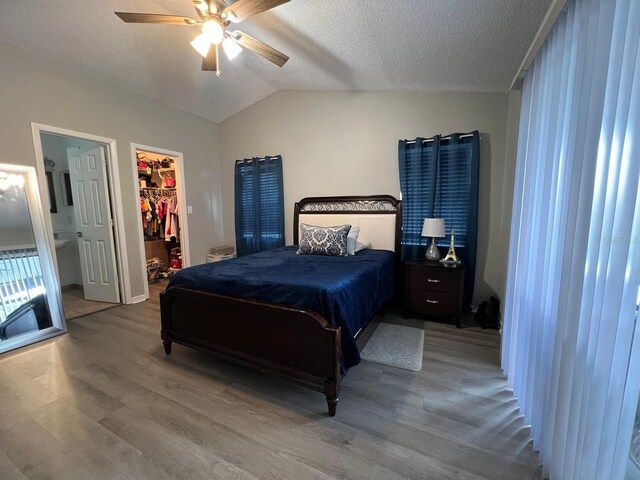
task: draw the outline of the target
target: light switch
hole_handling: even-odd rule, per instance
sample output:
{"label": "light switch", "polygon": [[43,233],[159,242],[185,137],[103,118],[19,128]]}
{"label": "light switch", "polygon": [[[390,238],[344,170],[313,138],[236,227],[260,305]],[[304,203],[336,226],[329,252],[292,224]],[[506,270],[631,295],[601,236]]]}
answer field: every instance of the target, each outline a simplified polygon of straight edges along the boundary
{"label": "light switch", "polygon": [[188,205],[187,208],[187,212],[188,214],[192,214],[193,212],[193,207],[190,205]]}

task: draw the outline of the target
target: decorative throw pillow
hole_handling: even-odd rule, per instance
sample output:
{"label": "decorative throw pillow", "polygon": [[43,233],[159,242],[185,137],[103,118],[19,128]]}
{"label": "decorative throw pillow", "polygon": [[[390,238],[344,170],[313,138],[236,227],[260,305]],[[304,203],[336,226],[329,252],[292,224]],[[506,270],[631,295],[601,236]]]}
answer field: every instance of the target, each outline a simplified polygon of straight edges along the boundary
{"label": "decorative throw pillow", "polygon": [[300,224],[300,231],[301,235],[299,244],[298,254],[308,254],[338,256],[347,256],[347,238],[351,225],[345,225],[325,227],[316,226],[305,224]]}
{"label": "decorative throw pillow", "polygon": [[360,228],[359,226],[352,226],[347,237],[347,254],[351,256],[356,254],[356,250],[357,239],[359,234]]}

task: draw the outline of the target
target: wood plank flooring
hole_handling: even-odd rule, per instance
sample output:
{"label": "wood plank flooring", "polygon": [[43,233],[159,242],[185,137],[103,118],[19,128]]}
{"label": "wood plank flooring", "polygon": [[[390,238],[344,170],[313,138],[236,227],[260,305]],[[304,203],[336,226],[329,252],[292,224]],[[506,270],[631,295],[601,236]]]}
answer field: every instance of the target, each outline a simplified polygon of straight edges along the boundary
{"label": "wood plank flooring", "polygon": [[120,304],[85,300],[84,295],[83,287],[79,285],[70,285],[68,286],[62,287],[62,297],[63,309],[65,314],[65,318],[69,320],[112,308]]}
{"label": "wood plank flooring", "polygon": [[336,417],[329,418],[322,394],[218,360],[209,355],[174,344],[172,356],[165,357],[159,335],[158,285],[153,285],[151,300],[142,304],[122,306],[69,321],[69,334],[0,357],[0,478],[5,479],[297,479],[539,479],[541,474],[525,428],[498,366],[498,333],[474,328],[457,329],[449,325],[388,315],[385,319],[426,328],[423,371],[416,373],[365,362],[352,369],[345,379]]}

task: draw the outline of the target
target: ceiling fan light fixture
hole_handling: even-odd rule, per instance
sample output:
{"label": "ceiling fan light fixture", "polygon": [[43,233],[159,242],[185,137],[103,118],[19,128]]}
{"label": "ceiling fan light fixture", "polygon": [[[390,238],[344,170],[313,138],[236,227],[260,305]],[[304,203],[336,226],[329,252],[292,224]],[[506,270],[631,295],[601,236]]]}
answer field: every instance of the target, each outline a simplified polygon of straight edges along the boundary
{"label": "ceiling fan light fixture", "polygon": [[203,2],[194,1],[194,7],[202,13],[204,14],[208,14],[209,12],[209,8],[205,1],[201,1]]}
{"label": "ceiling fan light fixture", "polygon": [[223,41],[224,36],[224,32],[223,28],[220,23],[214,20],[207,20],[202,27],[202,32],[206,37],[210,43],[214,44],[218,44]]}
{"label": "ceiling fan light fixture", "polygon": [[206,58],[211,47],[211,43],[207,36],[204,33],[197,36],[191,43],[192,47],[203,57]]}
{"label": "ceiling fan light fixture", "polygon": [[197,15],[195,19],[190,17],[155,13],[114,12],[124,23],[154,24],[184,26],[201,26],[201,33],[191,41],[192,47],[203,57],[202,64],[202,71],[220,73],[219,56],[220,46],[224,49],[225,53],[229,60],[233,60],[245,49],[260,56],[279,67],[283,67],[288,60],[288,56],[254,37],[238,30],[228,32],[226,28],[230,26],[230,22],[239,23],[254,15],[262,13],[289,2],[291,0],[190,0]]}
{"label": "ceiling fan light fixture", "polygon": [[235,42],[231,37],[226,37],[222,44],[225,54],[230,61],[237,57],[242,51],[242,47]]}

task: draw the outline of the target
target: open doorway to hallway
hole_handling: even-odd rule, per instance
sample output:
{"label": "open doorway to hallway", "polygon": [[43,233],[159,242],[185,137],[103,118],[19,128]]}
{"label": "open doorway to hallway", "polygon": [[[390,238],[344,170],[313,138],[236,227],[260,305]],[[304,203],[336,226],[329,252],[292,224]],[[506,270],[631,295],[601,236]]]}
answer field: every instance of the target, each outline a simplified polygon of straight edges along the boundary
{"label": "open doorway to hallway", "polygon": [[43,192],[43,211],[50,216],[55,246],[55,255],[62,294],[63,309],[67,319],[75,318],[119,305],[123,298],[119,280],[118,251],[116,247],[112,205],[112,182],[108,165],[110,154],[110,145],[100,142],[58,133],[40,132],[40,140],[42,147],[42,157],[38,159],[44,169],[48,191]]}

